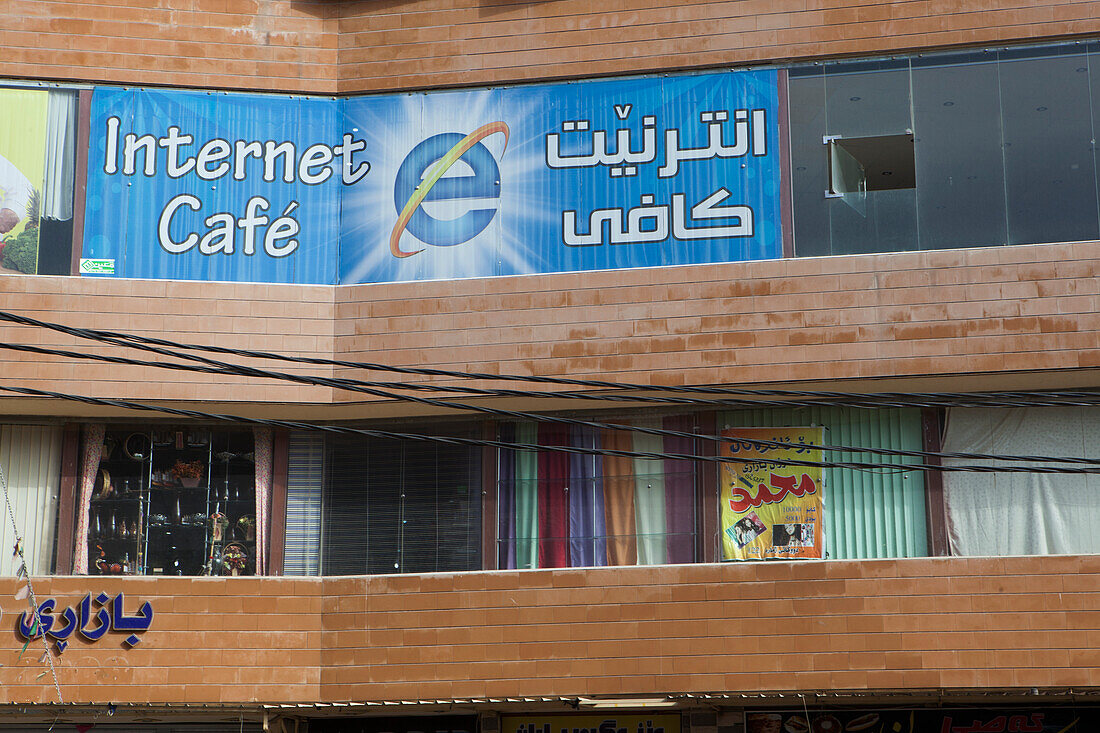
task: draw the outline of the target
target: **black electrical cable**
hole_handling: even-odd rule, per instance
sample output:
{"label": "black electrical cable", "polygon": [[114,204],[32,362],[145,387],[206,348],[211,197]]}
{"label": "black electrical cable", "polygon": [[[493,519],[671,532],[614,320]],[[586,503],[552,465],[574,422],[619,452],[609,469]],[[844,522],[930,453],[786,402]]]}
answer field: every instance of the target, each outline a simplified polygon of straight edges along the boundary
{"label": "black electrical cable", "polygon": [[[0,385],[0,391],[148,412],[155,412],[197,419],[284,428],[289,430],[312,431],[396,440],[407,440],[533,452],[548,451],[585,455],[597,455],[660,460],[678,460],[714,463],[747,463],[744,459],[731,457],[612,449],[594,449],[570,446],[529,444],[494,440],[397,432],[281,420],[229,415],[138,403],[122,400],[101,398],[22,387]],[[843,468],[857,470],[924,471],[1001,473],[1100,474],[1100,466],[1067,467],[1043,465],[1029,466],[949,465],[919,464],[890,464],[849,461],[805,461],[769,457],[765,461],[770,464],[799,467]]]}
{"label": "black electrical cable", "polygon": [[963,452],[936,452],[851,446],[801,445],[768,440],[700,434],[638,425],[609,423],[569,418],[412,396],[352,384],[345,380],[289,374],[233,364],[196,356],[181,354],[157,347],[143,347],[164,355],[200,360],[210,366],[155,362],[108,355],[92,354],[27,345],[0,342],[0,348],[23,352],[108,362],[117,364],[236,376],[249,376],[278,379],[317,386],[326,386],[366,393],[400,401],[408,401],[440,407],[471,411],[518,420],[529,420],[605,430],[617,430],[666,437],[677,437],[719,443],[737,443],[769,448],[807,448],[833,452],[864,453],[876,455],[930,459],[950,458],[1034,463],[1041,462],[1100,466],[1100,459],[1065,457],[1001,455]]}
{"label": "black electrical cable", "polygon": [[[284,355],[270,352],[185,343],[120,332],[76,328],[0,311],[0,320],[62,332],[79,338],[106,341],[120,345],[119,341],[148,344],[187,350],[235,355],[244,357],[398,373],[493,381],[516,381],[607,389],[700,394],[722,394],[749,397],[784,397],[847,400],[871,396],[842,392],[802,390],[752,389],[716,386],[698,386],[652,385],[529,375],[497,374],[459,371],[417,367],[403,367],[367,362]],[[931,393],[874,393],[875,398],[903,401],[906,406],[954,406],[957,400],[976,400],[979,396],[996,402],[982,401],[983,406],[1094,406],[1100,398],[1100,391],[1065,390],[1041,392]],[[1046,395],[1046,401],[1021,403],[1017,401],[1036,394]],[[408,389],[430,388],[444,390],[452,388],[423,385],[406,385]],[[563,396],[558,393],[533,393],[523,392],[522,396]],[[485,390],[485,394],[499,396],[498,390]]]}
{"label": "black electrical cable", "polygon": [[[281,379],[303,383],[364,392],[389,399],[405,400],[462,410],[472,410],[513,419],[536,420],[572,425],[581,425],[601,429],[613,429],[718,442],[731,442],[732,439],[722,436],[711,436],[639,426],[629,426],[546,416],[541,414],[497,409],[439,400],[433,400],[366,388],[363,384],[381,384],[392,387],[390,383],[366,383],[356,380],[315,377],[305,377],[227,363],[199,356],[179,353],[162,348],[133,343],[111,337],[99,337],[90,332],[89,338],[131,348],[137,348],[167,356],[202,362],[212,366],[203,367],[147,361],[103,355],[94,355],[26,345],[0,343],[0,347],[35,353],[99,360],[114,363],[200,372]],[[1001,456],[973,453],[941,453],[847,446],[811,446],[832,452],[856,452],[895,456],[926,458],[955,458],[1031,462],[1042,461],[1088,465],[1100,464],[1100,460],[1067,457],[1021,456]],[[747,404],[729,400],[738,407],[763,406],[791,407],[791,402],[752,401]],[[784,442],[742,440],[738,441],[767,447],[789,447]],[[712,406],[717,400],[698,400]],[[63,330],[84,331],[61,326]]]}

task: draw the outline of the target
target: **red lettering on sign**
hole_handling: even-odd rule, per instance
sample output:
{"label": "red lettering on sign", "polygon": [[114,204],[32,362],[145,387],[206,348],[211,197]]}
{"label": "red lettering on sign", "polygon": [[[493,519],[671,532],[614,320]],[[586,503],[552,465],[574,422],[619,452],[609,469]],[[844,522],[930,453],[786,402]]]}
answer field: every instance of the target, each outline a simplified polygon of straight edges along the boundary
{"label": "red lettering on sign", "polygon": [[731,495],[730,506],[733,512],[742,513],[765,504],[779,503],[789,494],[799,497],[809,494],[815,494],[817,489],[816,484],[807,474],[803,473],[797,485],[795,476],[778,476],[771,473],[769,482],[770,487],[763,484],[758,484],[756,496],[752,496],[749,491],[736,485],[731,487]]}

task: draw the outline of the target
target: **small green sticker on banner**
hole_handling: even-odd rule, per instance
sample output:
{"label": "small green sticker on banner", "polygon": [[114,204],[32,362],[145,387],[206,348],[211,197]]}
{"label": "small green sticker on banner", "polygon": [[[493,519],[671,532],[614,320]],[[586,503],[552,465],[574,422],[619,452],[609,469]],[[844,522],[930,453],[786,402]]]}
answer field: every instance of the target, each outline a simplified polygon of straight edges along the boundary
{"label": "small green sticker on banner", "polygon": [[82,258],[80,261],[80,272],[87,274],[115,274],[115,259],[86,259]]}

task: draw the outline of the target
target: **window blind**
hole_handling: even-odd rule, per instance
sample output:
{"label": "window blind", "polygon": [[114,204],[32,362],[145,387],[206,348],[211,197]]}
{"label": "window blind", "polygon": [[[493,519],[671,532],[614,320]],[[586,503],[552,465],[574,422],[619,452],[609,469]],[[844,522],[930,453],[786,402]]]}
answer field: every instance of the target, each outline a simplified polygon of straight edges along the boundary
{"label": "window blind", "polygon": [[289,455],[288,468],[286,535],[284,554],[284,574],[298,576],[318,576],[320,569],[321,518],[324,457],[324,443],[322,435],[308,432],[292,432],[289,437],[288,446]]}
{"label": "window blind", "polygon": [[481,489],[480,450],[471,447],[383,440],[370,441],[344,436],[327,436],[325,451],[322,570],[325,575],[377,574],[472,570],[481,568]]}

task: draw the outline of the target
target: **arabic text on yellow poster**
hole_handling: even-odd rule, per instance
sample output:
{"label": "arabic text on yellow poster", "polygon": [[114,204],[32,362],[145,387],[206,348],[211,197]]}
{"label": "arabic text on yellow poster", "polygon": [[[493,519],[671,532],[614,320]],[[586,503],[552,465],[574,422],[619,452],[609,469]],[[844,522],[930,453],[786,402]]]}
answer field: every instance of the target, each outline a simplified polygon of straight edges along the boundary
{"label": "arabic text on yellow poster", "polygon": [[[732,440],[722,445],[722,455],[739,459],[739,462],[721,464],[720,473],[720,494],[723,560],[745,560],[775,558],[821,558],[823,554],[823,493],[822,470],[820,466],[789,466],[778,464],[774,460],[821,461],[823,452],[818,448],[807,447],[822,445],[823,429],[818,428],[740,428],[724,430],[722,436]],[[784,442],[795,446],[790,448],[761,446],[749,440]]]}

